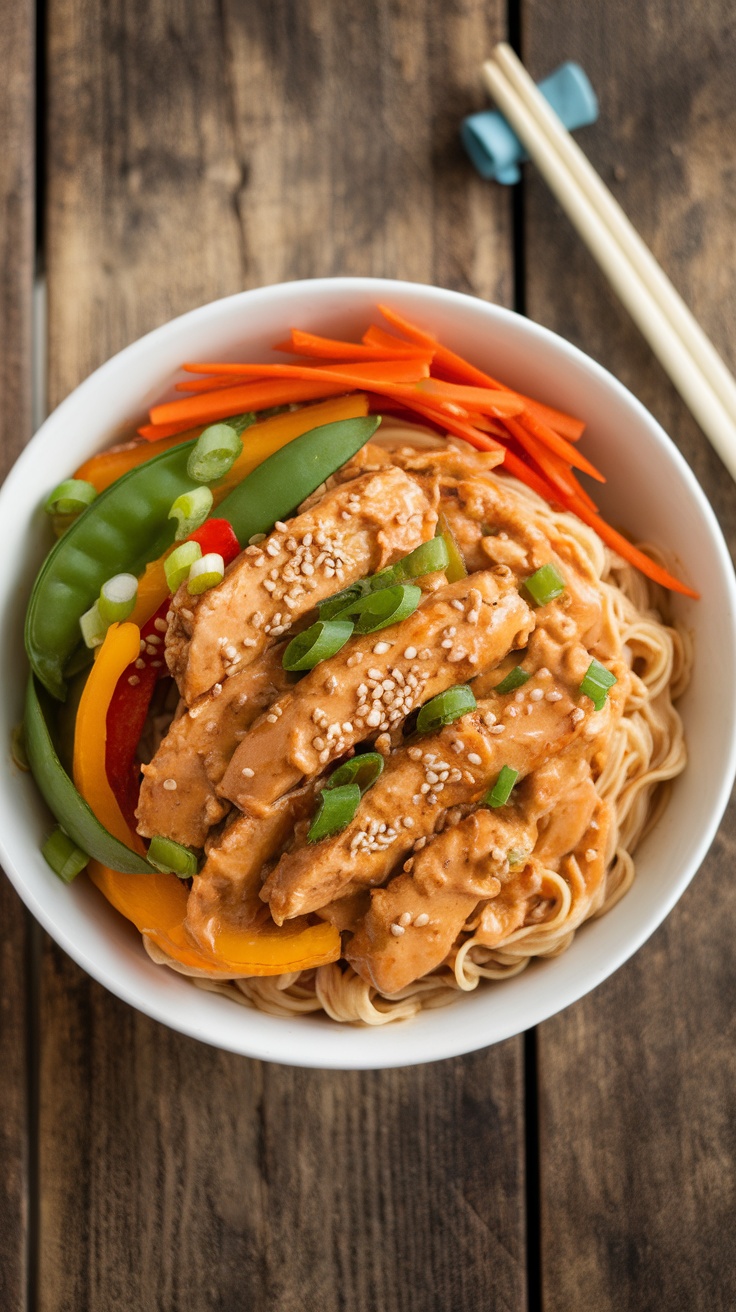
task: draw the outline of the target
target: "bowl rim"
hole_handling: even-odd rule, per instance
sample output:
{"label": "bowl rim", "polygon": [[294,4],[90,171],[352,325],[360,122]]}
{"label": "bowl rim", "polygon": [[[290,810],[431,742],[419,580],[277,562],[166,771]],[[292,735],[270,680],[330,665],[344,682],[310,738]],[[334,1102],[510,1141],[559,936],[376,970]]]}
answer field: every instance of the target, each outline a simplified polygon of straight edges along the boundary
{"label": "bowl rim", "polygon": [[[316,294],[337,290],[341,296],[369,292],[376,302],[402,291],[425,303],[429,313],[441,314],[443,305],[479,308],[499,324],[522,325],[531,342],[547,343],[613,393],[636,415],[663,456],[670,462],[696,509],[718,559],[727,598],[732,643],[736,649],[736,581],[728,549],[715,513],[689,465],[657,420],[631,392],[603,366],[555,332],[507,308],[467,294],[426,284],[382,278],[338,277],[296,280],[239,292],[201,305],[160,325],[116,353],[75,388],[44,421],[10,470],[0,490],[0,510],[14,495],[16,486],[23,486],[40,449],[92,389],[180,330],[217,319],[227,307],[284,301],[307,288]],[[330,1022],[324,1033],[362,1035],[365,1043],[346,1043],[344,1054],[334,1042],[313,1052],[302,1042],[297,1056],[290,1052],[299,1023],[238,1008],[240,1014],[255,1014],[278,1024],[261,1035],[259,1025],[251,1035],[242,1025],[234,1025],[230,1042],[227,1035],[209,1036],[199,1020],[190,1020],[188,1008],[180,1006],[175,1014],[155,990],[145,994],[117,969],[85,952],[63,925],[59,925],[25,879],[0,825],[0,861],[23,902],[48,933],[83,970],[119,998],[151,1018],[184,1035],[251,1058],[320,1069],[376,1069],[418,1064],[451,1058],[500,1042],[524,1032],[516,1020],[497,1023],[490,1038],[481,1031],[469,1039],[461,1027],[438,1045],[424,1029],[419,1044],[411,1044],[410,1032],[417,1022],[359,1029]],[[573,981],[559,993],[548,988],[530,1012],[524,1028],[534,1027],[586,995],[623,965],[664,921],[700,867],[714,839],[729,800],[736,772],[736,737],[734,733],[717,793],[710,799],[709,820],[701,832],[694,856],[681,870],[648,919],[617,945],[594,976]],[[378,1040],[386,1031],[401,1032],[409,1041],[385,1052],[386,1044],[370,1043],[369,1035]]]}

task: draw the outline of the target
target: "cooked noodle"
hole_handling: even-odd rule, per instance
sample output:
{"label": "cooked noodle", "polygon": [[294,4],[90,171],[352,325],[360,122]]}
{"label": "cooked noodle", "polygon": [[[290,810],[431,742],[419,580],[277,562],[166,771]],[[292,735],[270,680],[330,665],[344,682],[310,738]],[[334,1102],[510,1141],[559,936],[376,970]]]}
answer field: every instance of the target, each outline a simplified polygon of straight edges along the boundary
{"label": "cooked noodle", "polygon": [[[571,514],[554,512],[525,486],[504,477],[504,485],[526,500],[557,534],[572,540],[581,549],[602,592],[606,623],[616,635],[632,669],[631,685],[622,716],[612,729],[607,758],[594,783],[599,799],[610,808],[612,818],[605,855],[605,873],[598,885],[590,888],[574,852],[563,859],[560,870],[549,869],[533,857],[542,898],[524,923],[491,949],[476,937],[478,917],[468,924],[444,965],[390,997],[383,996],[343,962],[296,974],[225,981],[183,969],[144,939],[151,958],[192,976],[195,985],[278,1017],[322,1012],[336,1021],[376,1026],[413,1017],[421,1009],[445,1005],[462,992],[474,991],[482,980],[502,980],[523,971],[534,957],[554,957],[566,950],[582,922],[606,913],[627,893],[635,876],[634,852],[666,807],[669,782],[686,767],[686,751],[681,720],[673,704],[686,688],[692,665],[692,643],[683,629],[664,622],[667,595],[604,546],[596,534]],[[436,434],[396,423],[385,425],[382,440],[394,446],[401,440],[436,445]],[[644,548],[657,559],[662,556],[650,543]]]}

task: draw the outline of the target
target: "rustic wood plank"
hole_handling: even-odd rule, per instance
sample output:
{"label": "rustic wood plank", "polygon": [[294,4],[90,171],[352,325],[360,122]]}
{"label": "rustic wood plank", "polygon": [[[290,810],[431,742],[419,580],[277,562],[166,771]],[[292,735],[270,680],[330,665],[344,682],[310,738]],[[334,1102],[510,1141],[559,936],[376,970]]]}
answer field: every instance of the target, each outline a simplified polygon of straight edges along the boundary
{"label": "rustic wood plank", "polygon": [[[736,1105],[736,1062],[733,1051],[734,919],[729,897],[736,833],[734,808],[695,883],[651,942],[604,987],[539,1030],[542,1178],[543,1294],[549,1312],[576,1307],[623,1309],[733,1307],[736,1300],[736,1246],[732,1227]],[[564,58],[579,59],[601,98],[602,121],[580,141],[733,368],[736,324],[733,219],[736,196],[732,157],[736,110],[731,72],[736,45],[732,8],[723,0],[663,6],[647,1],[634,7],[568,4],[562,28],[557,8],[540,0],[525,0],[523,50],[532,71],[538,77]],[[531,170],[526,193],[527,310],[607,364],[653,410],[688,458],[711,498],[732,546],[736,544],[736,504],[732,483],[557,206]]]}
{"label": "rustic wood plank", "polygon": [[[31,434],[31,324],[34,254],[34,57],[34,8],[29,0],[22,0],[6,10],[0,29],[0,140],[4,145],[0,157],[0,340],[4,344],[0,356],[0,475],[4,476]],[[28,1258],[28,1173],[29,1021],[30,927],[24,908],[8,881],[0,875],[0,1151],[0,1305],[14,1312],[27,1308]]]}
{"label": "rustic wood plank", "polygon": [[[384,0],[367,13],[359,0],[230,4],[199,0],[90,6],[57,0],[50,12],[48,252],[52,405],[113,350],[173,314],[246,285],[312,275],[359,272],[435,281],[509,301],[511,281],[509,196],[484,187],[465,165],[456,140],[458,118],[477,104],[476,56],[501,35],[502,5],[472,0],[448,8],[439,0],[413,0],[398,9]],[[107,1312],[154,1306],[177,1312],[240,1307],[287,1312],[382,1308],[382,1312],[525,1307],[522,1041],[463,1060],[426,1068],[360,1075],[297,1071],[237,1059],[178,1037],[136,1014],[92,984],[51,944],[43,968],[40,1162],[42,1245],[39,1306],[44,1312],[81,1307]]]}

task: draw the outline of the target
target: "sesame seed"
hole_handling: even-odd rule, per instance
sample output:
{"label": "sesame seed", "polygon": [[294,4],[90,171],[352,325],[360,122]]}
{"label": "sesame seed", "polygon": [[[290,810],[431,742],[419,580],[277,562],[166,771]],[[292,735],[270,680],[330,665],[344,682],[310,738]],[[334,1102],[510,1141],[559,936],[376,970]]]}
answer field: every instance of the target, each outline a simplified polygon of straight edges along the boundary
{"label": "sesame seed", "polygon": [[536,702],[542,699],[544,695],[542,688],[535,688],[530,691],[529,696],[531,701]]}
{"label": "sesame seed", "polygon": [[432,656],[432,652],[430,648],[424,647],[419,653],[419,659],[424,660],[429,660]]}
{"label": "sesame seed", "polygon": [[242,772],[241,770],[242,775],[246,778],[250,778],[254,777],[254,770],[249,767],[243,767]]}
{"label": "sesame seed", "polygon": [[421,759],[423,754],[421,748],[417,746],[413,746],[408,749],[408,754],[410,758],[415,761]]}
{"label": "sesame seed", "polygon": [[370,711],[366,718],[366,723],[369,727],[374,728],[379,726],[381,722],[381,712],[375,709]]}
{"label": "sesame seed", "polygon": [[463,752],[465,750],[465,746],[462,740],[457,739],[452,742],[451,746],[453,751],[458,754]]}
{"label": "sesame seed", "polygon": [[411,660],[415,658],[417,654],[417,649],[413,646],[408,646],[404,651],[403,655],[407,659]]}
{"label": "sesame seed", "polygon": [[213,685],[212,692],[212,697],[217,697],[221,694],[222,690],[222,684],[218,682]]}
{"label": "sesame seed", "polygon": [[194,618],[193,612],[188,608],[182,607],[180,613],[183,618],[190,621]]}
{"label": "sesame seed", "polygon": [[282,532],[287,532],[287,525],[282,520],[277,520],[274,526],[275,530]]}
{"label": "sesame seed", "polygon": [[417,805],[422,801],[420,793],[415,793],[412,798],[413,804]]}
{"label": "sesame seed", "polygon": [[155,647],[156,645],[160,644],[162,640],[160,634],[153,633],[148,636],[147,642]]}
{"label": "sesame seed", "polygon": [[525,702],[525,696],[522,691],[518,691],[515,695],[514,699],[518,704]]}
{"label": "sesame seed", "polygon": [[504,724],[497,724],[492,726],[490,730],[490,734],[498,735],[503,733],[505,728]]}
{"label": "sesame seed", "polygon": [[421,913],[415,918],[414,923],[415,927],[421,928],[427,925],[429,921],[429,917],[427,913]]}
{"label": "sesame seed", "polygon": [[325,748],[319,755],[319,760],[320,764],[326,764],[330,756],[330,752],[329,748]]}
{"label": "sesame seed", "polygon": [[583,710],[579,708],[577,708],[572,711],[571,715],[571,719],[574,724],[580,723],[585,717],[585,714]]}
{"label": "sesame seed", "polygon": [[453,644],[451,638],[444,638],[440,644],[442,648],[448,650],[452,648]]}
{"label": "sesame seed", "polygon": [[592,862],[597,858],[598,854],[597,849],[593,848],[588,848],[585,853],[585,857],[588,862]]}
{"label": "sesame seed", "polygon": [[404,828],[410,828],[414,827],[415,823],[414,819],[410,816],[405,816],[402,821]]}
{"label": "sesame seed", "polygon": [[[173,620],[174,616],[174,612],[171,609],[167,611],[166,618],[165,616],[167,624]],[[160,620],[156,623],[161,622]]]}
{"label": "sesame seed", "polygon": [[400,915],[398,922],[400,926],[406,927],[410,925],[412,921],[411,913],[405,912]]}
{"label": "sesame seed", "polygon": [[422,850],[426,846],[427,840],[427,836],[423,836],[415,841],[413,848],[415,852]]}
{"label": "sesame seed", "polygon": [[511,718],[515,718],[518,713],[516,706],[509,706],[506,711],[506,714]]}
{"label": "sesame seed", "polygon": [[479,612],[476,608],[472,610],[467,613],[467,620],[470,625],[477,625],[479,617]]}
{"label": "sesame seed", "polygon": [[550,702],[557,702],[562,700],[562,695],[559,691],[555,690],[551,690],[545,694],[546,700]]}
{"label": "sesame seed", "polygon": [[263,581],[263,586],[269,593],[273,593],[275,591],[276,585],[271,579],[267,579]]}
{"label": "sesame seed", "polygon": [[483,714],[482,718],[483,722],[486,727],[491,727],[494,723],[495,725],[497,717],[492,711],[488,711]]}
{"label": "sesame seed", "polygon": [[405,932],[404,927],[398,923],[393,923],[390,928],[392,935],[396,937],[401,937]]}
{"label": "sesame seed", "polygon": [[471,752],[473,753],[469,753],[467,759],[470,764],[477,765],[482,765],[482,758],[477,753]]}
{"label": "sesame seed", "polygon": [[136,675],[132,675],[128,677],[128,682],[130,686],[137,686],[140,682],[140,677]]}
{"label": "sesame seed", "polygon": [[279,717],[272,713],[266,716],[266,721],[273,724],[277,723],[278,718]]}
{"label": "sesame seed", "polygon": [[460,611],[464,611],[464,602],[459,599],[453,599],[451,602],[452,607]]}
{"label": "sesame seed", "polygon": [[166,620],[160,617],[157,617],[154,622],[154,626],[159,632],[164,633],[166,632],[168,626]]}
{"label": "sesame seed", "polygon": [[177,782],[172,778],[168,778],[163,781],[163,788],[167,791],[172,791],[176,790],[177,786]]}
{"label": "sesame seed", "polygon": [[378,641],[373,648],[373,654],[380,655],[386,654],[390,650],[391,644],[384,641]]}
{"label": "sesame seed", "polygon": [[160,660],[155,660],[151,662],[151,667],[156,669],[157,668],[161,668],[164,663]]}
{"label": "sesame seed", "polygon": [[145,668],[145,663],[144,659],[138,658],[135,662],[135,668],[140,670]]}

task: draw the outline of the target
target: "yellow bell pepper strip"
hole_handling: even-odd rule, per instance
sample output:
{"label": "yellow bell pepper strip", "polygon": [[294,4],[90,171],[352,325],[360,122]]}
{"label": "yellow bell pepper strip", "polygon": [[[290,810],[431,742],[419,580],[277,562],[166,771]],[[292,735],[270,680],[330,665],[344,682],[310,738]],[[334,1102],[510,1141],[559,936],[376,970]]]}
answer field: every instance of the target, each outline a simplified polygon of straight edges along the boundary
{"label": "yellow bell pepper strip", "polygon": [[132,835],[114,794],[107,775],[105,761],[107,734],[106,723],[108,709],[121,675],[140,654],[140,631],[137,625],[127,622],[110,626],[86,682],[78,708],[75,728],[73,762],[73,776],[76,787],[102,824],[119,840],[130,846],[132,836],[134,848],[141,853],[146,852],[140,836]]}
{"label": "yellow bell pepper strip", "polygon": [[160,439],[153,443],[137,440],[122,444],[102,452],[90,458],[80,466],[74,477],[85,480],[93,485],[99,493],[132,469],[175,446],[199,436],[203,426],[199,426],[191,430],[169,438]]}

